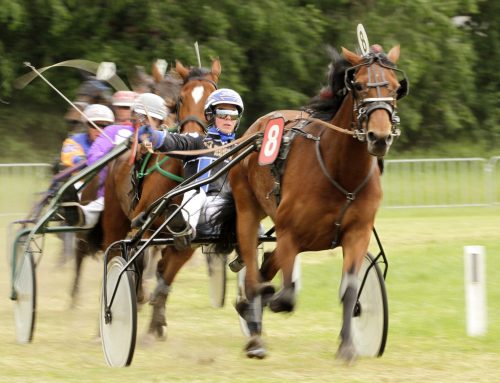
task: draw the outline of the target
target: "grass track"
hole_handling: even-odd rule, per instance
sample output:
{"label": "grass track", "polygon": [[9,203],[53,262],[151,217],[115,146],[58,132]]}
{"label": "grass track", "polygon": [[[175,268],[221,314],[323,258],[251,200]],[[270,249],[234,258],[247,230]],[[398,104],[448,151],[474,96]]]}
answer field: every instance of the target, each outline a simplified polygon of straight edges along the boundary
{"label": "grass track", "polygon": [[[390,316],[389,336],[385,354],[380,359],[362,359],[352,366],[345,366],[334,359],[340,326],[340,307],[338,302],[341,256],[338,250],[302,255],[303,287],[296,312],[292,315],[265,314],[264,330],[270,356],[263,361],[247,360],[242,351],[244,341],[240,333],[232,303],[235,297],[235,278],[231,273],[229,282],[228,303],[220,310],[211,308],[208,302],[206,268],[201,257],[195,257],[180,273],[169,298],[168,322],[169,339],[148,348],[137,346],[132,366],[126,369],[112,369],[105,366],[100,343],[93,340],[97,330],[99,290],[102,271],[99,261],[89,260],[85,263],[83,285],[87,287],[81,296],[80,307],[73,311],[67,309],[72,265],[56,268],[60,243],[52,236],[47,244],[45,255],[38,270],[39,303],[34,342],[28,345],[19,345],[15,342],[12,304],[9,300],[9,272],[5,256],[0,259],[3,275],[0,279],[0,294],[4,299],[0,314],[0,382],[329,382],[496,382],[500,366],[500,209],[496,208],[382,211],[377,222],[377,228],[389,259],[389,270],[387,282]],[[489,328],[487,336],[475,338],[466,337],[463,276],[463,249],[464,245],[482,245],[486,247]],[[144,306],[139,314],[139,336],[144,333],[149,315],[149,306]]]}

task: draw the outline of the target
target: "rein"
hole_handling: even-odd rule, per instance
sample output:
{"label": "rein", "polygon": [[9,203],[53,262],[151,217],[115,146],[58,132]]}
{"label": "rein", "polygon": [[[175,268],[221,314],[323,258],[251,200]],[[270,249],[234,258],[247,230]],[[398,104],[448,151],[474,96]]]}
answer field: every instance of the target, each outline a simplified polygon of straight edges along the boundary
{"label": "rein", "polygon": [[152,166],[146,170],[146,167],[150,158],[151,158],[152,154],[148,152],[142,163],[141,168],[137,175],[138,179],[143,178],[148,175],[155,171],[157,171],[162,175],[175,181],[181,183],[184,179],[184,178],[172,173],[165,170],[161,168],[161,165],[171,157],[166,156],[158,162],[158,156],[156,159],[156,163]]}
{"label": "rein", "polygon": [[[259,134],[263,134],[263,132],[256,132],[249,136],[243,136],[236,140],[224,145],[215,148],[207,149],[191,150],[187,150],[183,151],[179,150],[167,152],[153,152],[159,154],[176,155],[193,156],[207,154],[212,153],[219,150],[224,149],[231,147],[240,143],[245,139]],[[316,118],[308,117],[306,118],[297,118],[288,120],[287,123],[290,123],[298,121],[305,120],[311,122],[315,122],[320,124],[328,128],[339,132],[348,135],[355,136],[355,132],[350,130],[341,128],[332,124]],[[289,130],[293,128],[285,128],[285,130]]]}

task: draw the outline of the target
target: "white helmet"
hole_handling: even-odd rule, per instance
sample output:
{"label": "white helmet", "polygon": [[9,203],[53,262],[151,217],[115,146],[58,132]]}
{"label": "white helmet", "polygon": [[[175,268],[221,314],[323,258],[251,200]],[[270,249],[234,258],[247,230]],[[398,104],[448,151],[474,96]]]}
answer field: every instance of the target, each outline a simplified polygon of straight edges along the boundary
{"label": "white helmet", "polygon": [[115,106],[126,106],[130,107],[133,105],[137,95],[135,92],[131,91],[118,91],[113,94],[112,99],[112,105]]}
{"label": "white helmet", "polygon": [[244,107],[243,102],[240,95],[235,91],[231,89],[223,88],[215,91],[210,94],[206,101],[204,108],[205,114],[210,121],[210,118],[213,114],[215,106],[221,104],[230,104],[236,106],[240,115],[244,112]]}
{"label": "white helmet", "polygon": [[102,121],[112,123],[116,120],[111,109],[106,106],[99,104],[92,104],[87,106],[86,106],[83,112],[87,117],[89,121],[95,122],[96,121]]}
{"label": "white helmet", "polygon": [[143,93],[137,97],[133,105],[132,110],[136,113],[146,115],[148,114],[152,117],[162,121],[167,117],[168,111],[163,98],[155,94],[151,93]]}

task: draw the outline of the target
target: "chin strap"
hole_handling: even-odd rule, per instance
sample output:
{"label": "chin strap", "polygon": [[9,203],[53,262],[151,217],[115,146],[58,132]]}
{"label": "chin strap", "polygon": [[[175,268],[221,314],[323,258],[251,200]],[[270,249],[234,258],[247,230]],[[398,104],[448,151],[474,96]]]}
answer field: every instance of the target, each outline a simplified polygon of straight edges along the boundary
{"label": "chin strap", "polygon": [[208,132],[211,133],[217,133],[221,137],[221,141],[224,142],[233,141],[235,138],[235,134],[234,132],[230,134],[225,133],[219,130],[216,126],[213,126],[209,128]]}

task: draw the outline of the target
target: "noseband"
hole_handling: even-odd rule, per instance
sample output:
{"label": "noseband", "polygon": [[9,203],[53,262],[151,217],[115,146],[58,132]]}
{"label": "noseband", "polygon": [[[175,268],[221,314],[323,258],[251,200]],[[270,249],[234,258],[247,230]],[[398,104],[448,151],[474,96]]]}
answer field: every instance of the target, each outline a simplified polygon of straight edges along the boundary
{"label": "noseband", "polygon": [[[176,119],[179,121],[178,126],[179,131],[182,131],[183,126],[190,122],[194,122],[198,124],[202,129],[205,133],[207,128],[207,124],[201,119],[194,115],[189,115],[181,121],[179,112],[181,107],[183,103],[183,99],[180,95],[177,102],[176,113]],[[202,81],[210,83],[214,87],[214,91],[218,89],[217,84],[213,80],[202,77],[192,77],[183,85],[185,86],[191,81]]]}
{"label": "noseband", "polygon": [[[365,142],[367,133],[365,128],[372,112],[376,110],[383,109],[389,114],[391,121],[391,131],[390,136],[398,138],[401,133],[398,127],[400,121],[395,103],[396,99],[406,95],[408,81],[405,72],[396,68],[394,64],[390,63],[387,58],[379,53],[369,53],[365,58],[364,62],[346,70],[344,78],[346,88],[353,94],[354,104],[354,112],[356,116],[354,135],[359,141]],[[400,96],[398,90],[390,89],[389,84],[385,77],[385,71],[381,68],[384,68],[401,73],[405,79],[400,84],[405,86],[404,94]],[[367,66],[368,76],[368,81],[366,85],[366,89],[360,88],[361,84],[352,81],[359,68]],[[382,97],[381,89],[385,87],[389,89],[390,94],[398,95],[398,98],[390,97]],[[371,88],[375,88],[377,97],[357,97],[360,95],[367,94]],[[380,81],[376,81],[379,74]],[[378,66],[372,65],[377,63]]]}

